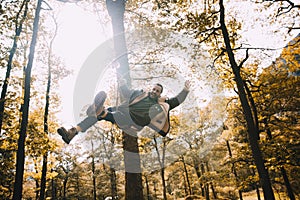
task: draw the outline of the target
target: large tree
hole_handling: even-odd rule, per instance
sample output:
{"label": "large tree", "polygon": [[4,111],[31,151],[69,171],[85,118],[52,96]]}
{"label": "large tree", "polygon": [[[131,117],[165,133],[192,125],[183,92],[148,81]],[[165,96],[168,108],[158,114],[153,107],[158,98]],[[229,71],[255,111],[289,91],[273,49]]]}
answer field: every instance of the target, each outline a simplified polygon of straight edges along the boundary
{"label": "large tree", "polygon": [[25,71],[24,94],[24,102],[22,106],[22,114],[21,125],[19,134],[18,145],[17,156],[16,171],[14,187],[13,199],[16,200],[21,200],[22,198],[23,180],[24,169],[25,153],[25,142],[28,119],[29,108],[31,81],[31,74],[33,63],[35,51],[35,47],[37,42],[39,22],[42,0],[38,0],[37,4],[34,21],[33,26],[33,30],[30,47],[30,51],[28,59],[28,62]]}
{"label": "large tree", "polygon": [[248,95],[245,87],[243,78],[242,78],[240,69],[245,61],[246,61],[247,57],[239,64],[236,61],[235,55],[234,55],[226,23],[225,22],[225,9],[222,0],[219,1],[220,9],[220,22],[226,50],[235,80],[238,90],[239,99],[240,99],[247,125],[249,142],[251,147],[253,157],[259,174],[260,180],[264,193],[265,199],[271,199],[269,200],[275,199],[269,176],[268,170],[266,168],[264,163],[264,159],[257,140],[257,135],[259,134],[259,130],[255,121],[255,117],[251,108],[251,102],[249,102],[250,97]]}
{"label": "large tree", "polygon": [[[138,138],[136,132],[132,132],[128,133],[125,130],[123,133],[123,141],[125,169],[125,181],[126,179],[125,188],[125,199],[129,200],[132,199],[143,199],[142,180],[140,161],[139,151],[138,146]],[[112,21],[113,33],[113,37],[116,60],[121,66],[117,69],[118,77],[123,78],[126,80],[129,87],[131,86],[130,73],[128,61],[127,48],[125,37],[124,18],[126,0],[115,0],[117,1],[110,0],[106,0],[107,9]],[[136,190],[132,190],[133,187]]]}

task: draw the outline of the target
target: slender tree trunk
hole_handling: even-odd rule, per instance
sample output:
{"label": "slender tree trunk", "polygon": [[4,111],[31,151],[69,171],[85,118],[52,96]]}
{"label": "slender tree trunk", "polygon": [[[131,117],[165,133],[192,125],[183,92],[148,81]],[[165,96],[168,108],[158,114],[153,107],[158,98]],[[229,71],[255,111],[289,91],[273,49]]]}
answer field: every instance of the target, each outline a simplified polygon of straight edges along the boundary
{"label": "slender tree trunk", "polygon": [[[201,173],[199,165],[200,165],[197,161],[194,165],[194,169],[195,168],[198,179],[202,178],[201,177]],[[202,183],[200,183],[201,192],[201,196],[205,197],[203,196],[205,196],[204,192],[204,188]]]}
{"label": "slender tree trunk", "polygon": [[[56,196],[57,192],[56,185],[54,177],[52,177],[51,182],[51,196],[53,200],[56,200]],[[53,169],[51,169],[51,172],[53,172]]]}
{"label": "slender tree trunk", "polygon": [[[234,163],[232,163],[232,170],[235,177],[236,183],[238,188],[238,176],[235,168],[235,167]],[[226,143],[229,154],[229,157],[232,158],[232,154],[229,142],[230,141],[226,140]],[[243,200],[242,193],[243,192],[239,189],[238,189],[239,199],[242,200]]]}
{"label": "slender tree trunk", "polygon": [[[48,60],[48,72],[47,85],[46,92],[45,96],[46,96],[45,102],[44,119],[44,133],[47,137],[49,131],[48,122],[49,111],[50,101],[50,94],[52,78],[52,68],[51,70],[52,62],[52,49],[54,40],[57,34],[57,23],[55,23],[55,31],[53,36],[51,40],[49,45]],[[43,163],[42,170],[41,183],[40,196],[40,200],[44,200],[45,196],[46,184],[47,180],[46,179],[47,172],[48,154],[48,150],[43,156]]]}
{"label": "slender tree trunk", "polygon": [[[44,132],[45,136],[48,135],[48,122],[49,104],[50,95],[51,79],[51,70],[50,63],[48,63],[48,77],[46,93],[46,100],[44,114]],[[48,150],[43,156],[43,161],[42,170],[41,181],[40,198],[38,199],[42,200],[44,199],[46,187],[46,176],[47,172],[48,154]]]}
{"label": "slender tree trunk", "polygon": [[[288,195],[291,200],[294,200],[295,198],[292,188],[290,184],[290,182],[286,173],[286,171],[283,165],[281,168],[280,166],[281,173],[284,180],[285,185],[287,190]],[[271,141],[273,139],[271,131],[266,120],[264,122],[266,127],[266,131],[268,136],[268,139]],[[277,160],[278,162],[279,160],[280,159],[276,156],[275,156]]]}
{"label": "slender tree trunk", "polygon": [[261,200],[261,199],[260,195],[261,197],[260,192],[258,185],[256,183],[256,188],[257,200]]}
{"label": "slender tree trunk", "polygon": [[[255,182],[255,188],[257,196],[257,200],[261,200],[260,192],[259,187],[259,183]],[[252,168],[250,168],[252,169],[248,168],[249,170],[249,174],[250,172],[253,177],[254,177],[256,172],[256,170]]]}
{"label": "slender tree trunk", "polygon": [[161,163],[161,174],[162,180],[163,190],[163,194],[164,200],[167,200],[167,190],[165,176],[165,160],[166,146],[166,142],[167,141],[163,140],[163,149]]}
{"label": "slender tree trunk", "polygon": [[192,195],[192,192],[190,184],[188,172],[184,157],[182,155],[182,159],[181,157],[183,165],[186,179],[188,188],[189,195]]}
{"label": "slender tree trunk", "polygon": [[91,158],[92,156],[92,174],[93,178],[92,176],[93,188],[93,199],[96,200],[97,198],[97,191],[96,180],[96,176],[95,163],[94,148],[93,141],[91,140],[92,153]]}
{"label": "slender tree trunk", "polygon": [[295,197],[290,183],[287,175],[286,172],[285,168],[283,166],[279,169],[281,169],[281,171],[284,181],[285,185],[287,189],[288,195],[290,199],[291,200],[295,200]]}
{"label": "slender tree trunk", "polygon": [[213,182],[210,183],[210,184],[212,192],[214,199],[217,199],[217,193],[214,186]]}
{"label": "slender tree trunk", "polygon": [[[35,185],[36,189],[35,194],[35,199],[39,199],[39,186],[40,188],[39,182],[36,178],[35,180]],[[37,164],[35,164],[35,168],[37,169]],[[38,170],[36,170],[36,174],[38,174]]]}
{"label": "slender tree trunk", "polygon": [[94,158],[93,156],[92,166],[93,180],[93,199],[96,200],[97,198],[97,193],[96,180],[95,167],[95,163]]}
{"label": "slender tree trunk", "polygon": [[[16,19],[16,26],[14,39],[12,48],[11,49],[9,54],[9,58],[8,60],[6,73],[2,88],[0,100],[0,133],[1,133],[3,121],[3,117],[5,105],[5,100],[9,83],[10,75],[12,67],[13,59],[17,49],[17,45],[18,39],[22,31],[22,27],[25,19],[26,19],[28,11],[28,6],[29,0],[24,0],[18,13]],[[24,7],[24,11],[21,19],[19,23],[18,24],[19,17],[23,9]]]}
{"label": "slender tree trunk", "polygon": [[158,148],[158,144],[156,138],[154,137],[155,148],[156,150],[158,161],[160,165],[160,172],[162,181],[163,191],[163,199],[166,200],[167,198],[166,192],[167,193],[166,189],[165,172],[164,159],[165,161],[165,151],[166,145],[164,140],[163,145],[163,152],[162,159]]}
{"label": "slender tree trunk", "polygon": [[236,86],[237,84],[239,98],[243,109],[244,115],[247,125],[248,133],[248,137],[254,160],[259,174],[260,182],[262,186],[265,199],[271,200],[275,199],[268,172],[265,166],[263,158],[257,139],[258,131],[255,125],[249,102],[248,102],[243,80],[240,73],[240,66],[237,65],[231,46],[228,32],[227,28],[225,24],[225,9],[223,4],[223,0],[219,0],[220,10],[220,22],[223,36],[226,47],[226,51],[228,55],[231,67],[233,71],[235,78]]}
{"label": "slender tree trunk", "polygon": [[[209,186],[206,180],[206,183],[203,185],[205,197],[206,200],[210,200],[209,191],[209,187],[207,186]],[[201,171],[203,175],[205,172],[205,167],[203,163],[201,163],[200,167],[201,165]]]}
{"label": "slender tree trunk", "polygon": [[156,182],[155,180],[153,184],[154,186],[154,199],[158,198],[157,197],[157,191]]}
{"label": "slender tree trunk", "polygon": [[205,198],[206,200],[210,200],[209,191],[209,185],[207,182],[205,185]]}
{"label": "slender tree trunk", "polygon": [[[138,147],[137,133],[127,133],[123,130],[123,146],[124,152],[125,174],[125,199],[128,200],[136,199],[143,200],[142,181],[141,170],[140,157]],[[128,87],[131,87],[130,77],[130,73],[128,61],[127,48],[125,37],[124,18],[125,6],[126,0],[106,0],[107,9],[112,21],[113,32],[114,36],[114,47],[116,55],[117,60],[121,66],[117,70],[117,75],[127,80]]]}
{"label": "slender tree trunk", "polygon": [[63,199],[66,199],[67,187],[68,178],[68,174],[66,174],[66,176],[63,181]]}
{"label": "slender tree trunk", "polygon": [[[217,199],[217,196],[212,182],[211,181],[209,185],[211,186],[211,188],[213,195],[214,199]],[[206,165],[207,172],[210,172],[210,168],[209,167],[208,162],[207,160]],[[209,186],[207,187],[209,188]]]}
{"label": "slender tree trunk", "polygon": [[149,177],[145,176],[146,190],[147,194],[146,192],[147,198],[147,200],[151,200],[150,194],[150,190],[149,185],[148,178]]}
{"label": "slender tree trunk", "polygon": [[43,154],[43,163],[42,168],[41,183],[40,194],[39,198],[40,200],[44,200],[45,199],[46,183],[47,180],[46,179],[47,170],[48,156],[48,152],[45,152],[44,156]]}
{"label": "slender tree trunk", "polygon": [[116,172],[114,168],[111,167],[110,170],[111,187],[111,193],[113,200],[114,200],[118,199],[117,188]]}
{"label": "slender tree trunk", "polygon": [[21,200],[22,198],[22,190],[24,169],[25,155],[25,143],[26,135],[28,120],[29,108],[30,94],[31,72],[33,64],[35,50],[36,42],[37,42],[38,30],[40,15],[42,0],[38,0],[35,15],[33,27],[33,31],[32,38],[30,46],[30,51],[28,59],[28,62],[25,73],[24,98],[24,103],[22,107],[22,118],[19,136],[18,143],[17,157],[16,170],[13,199],[16,200]]}

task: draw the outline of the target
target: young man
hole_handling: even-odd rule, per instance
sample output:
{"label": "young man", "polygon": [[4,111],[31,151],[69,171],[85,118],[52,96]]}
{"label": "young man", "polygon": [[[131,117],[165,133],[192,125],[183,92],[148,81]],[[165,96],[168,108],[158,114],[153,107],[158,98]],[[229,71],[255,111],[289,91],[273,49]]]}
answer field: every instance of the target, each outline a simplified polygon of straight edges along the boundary
{"label": "young man", "polygon": [[125,100],[125,102],[118,106],[105,109],[103,105],[107,96],[105,92],[101,91],[95,97],[94,102],[87,110],[87,117],[76,126],[68,130],[63,127],[61,127],[57,130],[67,144],[80,132],[84,132],[98,121],[103,120],[109,121],[116,125],[127,133],[133,133],[142,130],[146,126],[150,127],[164,137],[166,136],[170,129],[169,116],[169,111],[181,104],[186,98],[189,92],[190,86],[190,82],[186,80],[183,90],[176,96],[172,98],[161,97],[163,90],[163,86],[160,84],[155,84],[150,92],[145,92],[142,90],[129,90],[125,81],[121,81],[120,86],[120,91]]}

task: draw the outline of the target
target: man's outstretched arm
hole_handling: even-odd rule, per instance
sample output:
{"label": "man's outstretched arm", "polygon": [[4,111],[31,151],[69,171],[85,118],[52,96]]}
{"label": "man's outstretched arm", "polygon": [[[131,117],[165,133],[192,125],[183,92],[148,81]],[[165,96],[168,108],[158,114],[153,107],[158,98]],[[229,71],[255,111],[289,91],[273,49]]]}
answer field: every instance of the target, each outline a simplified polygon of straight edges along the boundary
{"label": "man's outstretched arm", "polygon": [[186,81],[185,82],[184,87],[182,91],[179,94],[172,98],[166,100],[166,101],[170,106],[170,110],[176,107],[182,103],[186,98],[190,90],[190,81],[188,80]]}

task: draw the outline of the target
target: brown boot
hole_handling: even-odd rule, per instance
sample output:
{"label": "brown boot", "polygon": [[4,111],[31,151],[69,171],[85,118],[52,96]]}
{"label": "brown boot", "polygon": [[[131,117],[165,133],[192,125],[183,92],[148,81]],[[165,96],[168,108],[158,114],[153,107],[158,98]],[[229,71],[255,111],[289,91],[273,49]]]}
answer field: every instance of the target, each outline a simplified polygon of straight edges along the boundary
{"label": "brown boot", "polygon": [[87,115],[90,116],[97,116],[101,114],[104,110],[104,106],[103,105],[107,97],[106,93],[103,91],[101,91],[95,96],[93,104],[89,106],[86,112]]}
{"label": "brown boot", "polygon": [[63,127],[59,127],[61,128],[57,129],[57,131],[59,134],[60,135],[61,135],[63,140],[64,140],[65,143],[69,144],[70,142],[78,133],[77,129],[74,127],[70,128],[72,129],[67,130]]}

